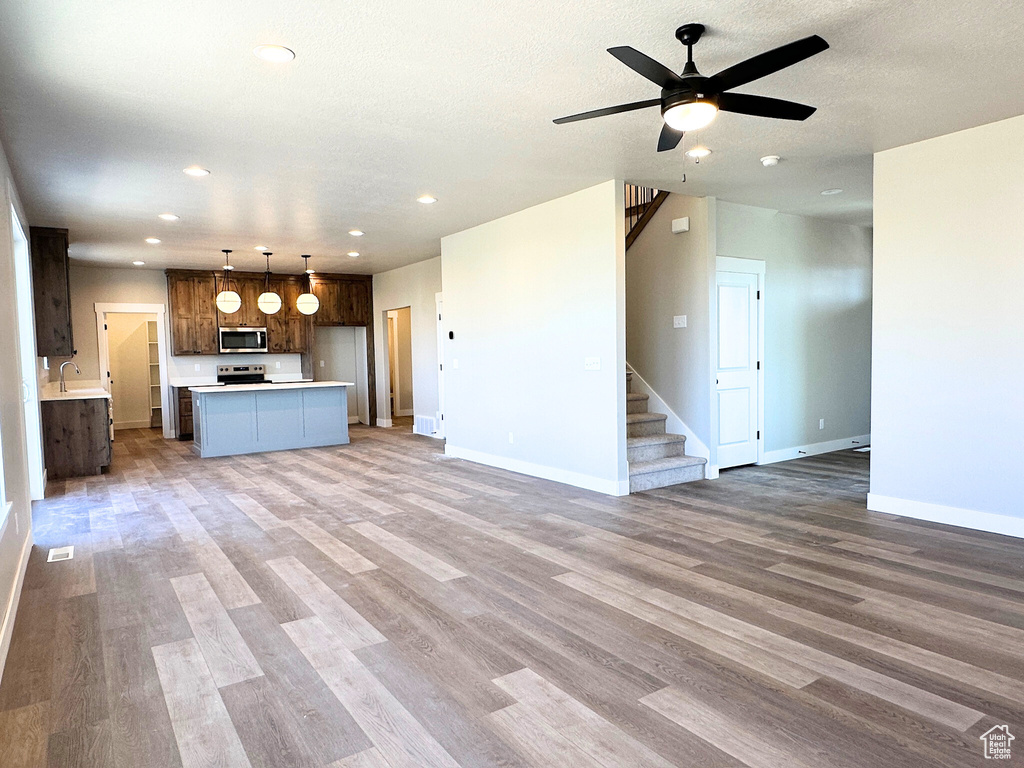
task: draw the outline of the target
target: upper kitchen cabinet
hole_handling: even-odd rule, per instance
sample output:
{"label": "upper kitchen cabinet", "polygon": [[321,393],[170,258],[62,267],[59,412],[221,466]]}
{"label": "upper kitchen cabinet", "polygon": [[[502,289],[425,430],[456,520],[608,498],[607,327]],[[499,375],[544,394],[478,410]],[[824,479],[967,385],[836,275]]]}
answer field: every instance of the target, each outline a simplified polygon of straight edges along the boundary
{"label": "upper kitchen cabinet", "polygon": [[320,308],[313,316],[314,326],[371,326],[371,312],[370,289],[372,277],[366,276],[338,275],[318,275],[313,281],[313,291],[320,301]]}
{"label": "upper kitchen cabinet", "polygon": [[212,275],[167,270],[170,321],[172,340],[172,355],[218,354],[219,350],[218,339],[218,314],[215,303],[217,286]]}
{"label": "upper kitchen cabinet", "polygon": [[277,313],[267,316],[268,340],[268,351],[272,353],[305,353],[309,351],[309,318],[298,311],[296,307],[296,302],[303,289],[298,279],[282,278],[271,279],[271,289],[282,298],[282,307]]}
{"label": "upper kitchen cabinet", "polygon": [[[239,310],[231,314],[227,314],[217,311],[219,327],[267,327],[267,317],[257,306],[258,298],[265,288],[265,277],[252,277],[240,276],[230,278],[230,289],[236,291],[241,299],[241,306]],[[223,290],[223,279],[219,279],[217,290]]]}
{"label": "upper kitchen cabinet", "polygon": [[68,230],[42,227],[30,227],[30,237],[36,330],[37,355],[44,357],[72,357],[75,353],[72,330],[68,248]]}

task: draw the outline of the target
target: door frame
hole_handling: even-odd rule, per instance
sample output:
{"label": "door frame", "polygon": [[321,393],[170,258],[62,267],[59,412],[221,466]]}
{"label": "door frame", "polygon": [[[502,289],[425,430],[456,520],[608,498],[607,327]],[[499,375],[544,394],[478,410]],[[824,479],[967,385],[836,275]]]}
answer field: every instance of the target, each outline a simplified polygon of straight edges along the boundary
{"label": "door frame", "polygon": [[157,317],[158,355],[160,374],[161,412],[163,438],[172,439],[176,436],[173,428],[170,407],[170,390],[168,376],[168,359],[167,350],[168,338],[165,321],[165,306],[160,304],[106,303],[94,303],[97,322],[97,332],[100,369],[99,374],[105,390],[110,391],[108,335],[105,326],[105,318],[108,313],[153,314]]}
{"label": "door frame", "polygon": [[8,184],[9,215],[11,226],[11,251],[14,263],[15,285],[15,310],[19,355],[18,365],[21,375],[23,417],[24,421],[29,500],[41,500],[45,497],[46,473],[43,446],[39,375],[36,365],[37,357],[34,299],[30,243],[28,235],[13,203],[13,188]]}
{"label": "door frame", "polygon": [[[765,430],[764,425],[764,375],[766,366],[764,337],[766,332],[764,323],[766,294],[765,289],[766,261],[760,260],[722,256],[717,256],[715,278],[717,284],[717,272],[725,272],[757,275],[757,289],[760,297],[757,301],[757,353],[760,366],[757,372],[757,383],[758,387],[757,402],[757,465],[761,465],[764,461]],[[713,362],[712,378],[716,380],[717,364],[717,348],[719,333],[717,303],[716,298],[714,318],[715,346],[712,350]],[[711,398],[712,413],[716,412],[717,384],[712,387]],[[718,441],[716,437],[715,444],[716,458]]]}
{"label": "door frame", "polygon": [[435,416],[435,437],[445,439],[444,407],[445,399],[445,382],[443,365],[445,361],[444,350],[444,342],[445,338],[443,320],[443,293],[438,291],[435,295],[435,308],[437,319],[438,395],[438,409]]}

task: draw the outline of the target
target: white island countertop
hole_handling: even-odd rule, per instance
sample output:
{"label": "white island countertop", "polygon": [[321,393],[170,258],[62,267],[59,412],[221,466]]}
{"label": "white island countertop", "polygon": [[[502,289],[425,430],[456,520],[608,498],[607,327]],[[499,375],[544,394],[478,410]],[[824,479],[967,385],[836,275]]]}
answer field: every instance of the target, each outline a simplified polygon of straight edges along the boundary
{"label": "white island countertop", "polygon": [[324,388],[356,386],[351,382],[329,381],[310,381],[300,382],[293,382],[258,383],[244,384],[227,384],[200,386],[190,386],[190,392],[204,394],[224,394],[234,392],[267,391]]}

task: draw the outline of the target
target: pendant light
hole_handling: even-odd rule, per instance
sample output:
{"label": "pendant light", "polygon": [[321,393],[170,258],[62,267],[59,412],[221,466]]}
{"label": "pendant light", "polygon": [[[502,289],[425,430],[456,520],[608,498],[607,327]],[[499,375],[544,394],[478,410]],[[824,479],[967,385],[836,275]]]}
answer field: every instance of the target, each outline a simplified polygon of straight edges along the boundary
{"label": "pendant light", "polygon": [[296,307],[299,312],[305,315],[311,315],[318,312],[320,301],[312,291],[311,278],[312,270],[309,269],[308,264],[309,255],[301,255],[305,261],[306,289],[305,293],[299,296],[296,302]]}
{"label": "pendant light", "polygon": [[238,311],[241,306],[241,299],[238,293],[230,288],[230,271],[234,269],[229,262],[230,249],[221,249],[225,255],[224,278],[222,285],[222,290],[216,295],[216,305],[219,311],[225,314],[232,314]]}
{"label": "pendant light", "polygon": [[260,294],[257,300],[258,308],[265,314],[270,315],[275,314],[281,309],[282,303],[281,297],[275,292],[270,289],[271,273],[269,259],[272,253],[266,251],[265,256],[267,257],[266,264],[265,281],[264,292]]}

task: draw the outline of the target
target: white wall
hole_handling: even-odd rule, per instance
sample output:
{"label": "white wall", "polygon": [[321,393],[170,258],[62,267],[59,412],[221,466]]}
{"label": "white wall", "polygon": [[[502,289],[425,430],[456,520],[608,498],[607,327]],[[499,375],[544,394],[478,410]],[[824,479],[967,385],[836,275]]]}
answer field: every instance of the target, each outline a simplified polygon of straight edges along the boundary
{"label": "white wall", "polygon": [[[445,340],[446,450],[448,454],[614,494],[629,492],[625,453],[625,292],[622,182],[610,181],[442,239],[445,329],[454,333],[454,340]],[[600,370],[584,370],[585,357],[600,359]]]}
{"label": "white wall", "polygon": [[31,383],[35,377],[35,371],[22,371],[20,365],[17,310],[10,211],[12,203],[27,234],[30,223],[18,198],[4,150],[0,146],[0,199],[2,206],[0,213],[0,359],[3,363],[0,367],[0,448],[2,456],[5,495],[11,506],[10,511],[0,504],[0,678],[8,649],[20,595],[21,583],[32,542],[30,497],[24,412],[22,400],[22,376]]}
{"label": "white wall", "polygon": [[[717,255],[766,261],[765,294],[764,424],[766,461],[796,458],[798,448],[814,453],[821,447],[848,447],[871,432],[870,403],[872,238],[870,229],[821,219],[792,215],[718,200],[717,207]],[[819,419],[825,419],[825,429],[819,429]]]}
{"label": "white wall", "polygon": [[150,359],[148,321],[155,321],[157,315],[124,313],[118,313],[107,316],[107,333],[108,351],[112,382],[111,387],[114,425],[115,429],[149,427],[152,418],[151,402]]}
{"label": "white wall", "polygon": [[875,157],[874,198],[875,238],[872,407],[873,438],[869,508],[1024,537],[1024,297],[1024,116],[878,153]]}
{"label": "white wall", "polygon": [[389,427],[391,418],[388,388],[389,378],[386,317],[388,310],[410,307],[412,374],[415,415],[434,419],[438,417],[438,384],[437,321],[435,313],[435,294],[441,291],[441,258],[435,258],[373,276],[374,335],[378,423]]}
{"label": "white wall", "polygon": [[[668,422],[667,429],[687,435],[686,453],[712,460],[711,447],[710,327],[709,270],[713,270],[713,233],[709,217],[713,199],[671,194],[626,253],[626,353],[629,364],[682,423]],[[690,229],[688,233],[671,234],[671,220],[681,217],[690,217]],[[674,329],[672,318],[677,315],[687,315],[686,329]],[[634,391],[642,391],[634,377]]]}
{"label": "white wall", "polygon": [[355,383],[355,387],[348,390],[348,411],[350,424],[359,421],[367,424],[369,420],[367,407],[368,385],[366,375],[366,357],[365,328],[357,327],[316,327],[313,348],[313,371],[315,380],[346,381]]}

